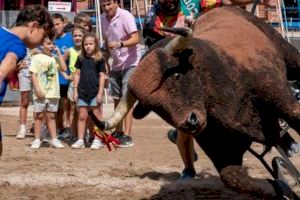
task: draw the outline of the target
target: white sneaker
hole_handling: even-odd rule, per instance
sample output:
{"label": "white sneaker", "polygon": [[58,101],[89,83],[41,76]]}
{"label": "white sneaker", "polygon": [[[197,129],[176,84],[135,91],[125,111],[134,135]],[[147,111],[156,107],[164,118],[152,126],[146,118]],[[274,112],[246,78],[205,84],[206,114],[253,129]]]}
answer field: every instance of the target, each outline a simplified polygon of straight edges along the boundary
{"label": "white sneaker", "polygon": [[98,139],[94,139],[91,146],[90,147],[91,149],[96,150],[100,149],[102,146],[103,148],[103,146],[102,142]]}
{"label": "white sneaker", "polygon": [[24,139],[26,134],[26,129],[20,129],[17,135],[16,136],[17,139]]}
{"label": "white sneaker", "polygon": [[41,145],[41,143],[42,143],[40,139],[35,139],[31,144],[31,148],[34,149],[39,149]]}
{"label": "white sneaker", "polygon": [[84,141],[82,139],[78,139],[71,147],[71,148],[76,149],[81,149],[85,148]]}
{"label": "white sneaker", "polygon": [[56,139],[52,139],[51,143],[50,144],[51,147],[56,148],[64,148],[64,146],[61,142],[60,140]]}

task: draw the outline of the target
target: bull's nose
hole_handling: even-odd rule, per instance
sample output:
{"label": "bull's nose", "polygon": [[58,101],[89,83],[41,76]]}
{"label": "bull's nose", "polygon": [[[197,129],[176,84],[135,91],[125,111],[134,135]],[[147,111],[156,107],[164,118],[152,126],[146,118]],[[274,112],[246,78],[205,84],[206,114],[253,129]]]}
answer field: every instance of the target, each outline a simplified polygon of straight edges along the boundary
{"label": "bull's nose", "polygon": [[188,117],[187,122],[186,120],[187,124],[188,124],[192,126],[195,126],[199,124],[199,121],[197,115],[195,113],[191,112]]}
{"label": "bull's nose", "polygon": [[185,122],[186,131],[192,134],[195,134],[200,126],[200,122],[196,114],[192,112],[191,112],[188,117],[186,121]]}

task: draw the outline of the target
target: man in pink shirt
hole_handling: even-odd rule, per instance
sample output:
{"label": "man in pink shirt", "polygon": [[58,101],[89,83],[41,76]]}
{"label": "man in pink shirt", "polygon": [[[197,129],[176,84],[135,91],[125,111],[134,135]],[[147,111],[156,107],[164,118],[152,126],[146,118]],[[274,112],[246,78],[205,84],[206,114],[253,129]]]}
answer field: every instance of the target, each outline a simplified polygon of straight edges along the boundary
{"label": "man in pink shirt", "polygon": [[[139,36],[134,17],[131,13],[126,10],[119,8],[117,4],[117,0],[102,0],[101,5],[102,9],[104,12],[101,17],[102,29],[102,33],[104,37],[106,46],[108,51],[111,56],[113,61],[111,66],[111,70],[109,74],[110,86],[110,93],[114,100],[115,109],[122,95],[127,89],[127,83],[131,74],[134,70],[138,63],[140,59],[139,46]],[[126,147],[133,146],[132,140],[130,136],[133,118],[131,109],[127,115],[124,120],[125,130],[123,133],[122,128],[122,124],[118,127],[116,129],[113,136],[120,140],[121,144],[118,146],[122,147]]]}

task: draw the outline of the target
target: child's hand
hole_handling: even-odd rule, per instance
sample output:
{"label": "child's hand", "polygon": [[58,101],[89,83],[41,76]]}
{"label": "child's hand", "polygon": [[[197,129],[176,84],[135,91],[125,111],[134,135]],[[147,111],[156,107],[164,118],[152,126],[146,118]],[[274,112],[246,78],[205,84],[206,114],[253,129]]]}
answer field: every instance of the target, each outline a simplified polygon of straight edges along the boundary
{"label": "child's hand", "polygon": [[73,74],[72,74],[68,76],[68,79],[72,81],[75,79],[75,75]]}
{"label": "child's hand", "polygon": [[102,103],[102,101],[103,95],[102,95],[98,93],[96,97],[96,100],[98,104]]}
{"label": "child's hand", "polygon": [[57,55],[60,55],[61,53],[60,49],[56,46],[55,46],[53,50]]}
{"label": "child's hand", "polygon": [[115,41],[111,42],[109,45],[108,43],[108,48],[113,49],[117,49],[121,48],[121,42],[117,41]]}
{"label": "child's hand", "polygon": [[45,97],[44,93],[43,92],[39,90],[40,91],[36,91],[36,95],[38,99],[44,99]]}
{"label": "child's hand", "polygon": [[17,65],[17,71],[21,70],[22,69],[28,68],[28,64],[27,61],[24,60],[20,61]]}

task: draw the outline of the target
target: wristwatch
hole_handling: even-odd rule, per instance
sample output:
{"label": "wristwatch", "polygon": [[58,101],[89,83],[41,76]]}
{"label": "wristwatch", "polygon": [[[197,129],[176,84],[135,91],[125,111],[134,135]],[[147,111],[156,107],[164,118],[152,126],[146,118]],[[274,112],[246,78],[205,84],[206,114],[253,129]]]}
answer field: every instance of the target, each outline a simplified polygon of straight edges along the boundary
{"label": "wristwatch", "polygon": [[124,47],[124,43],[122,42],[120,42],[120,48]]}

